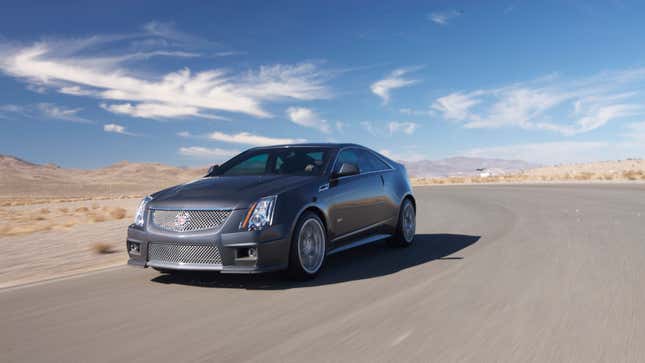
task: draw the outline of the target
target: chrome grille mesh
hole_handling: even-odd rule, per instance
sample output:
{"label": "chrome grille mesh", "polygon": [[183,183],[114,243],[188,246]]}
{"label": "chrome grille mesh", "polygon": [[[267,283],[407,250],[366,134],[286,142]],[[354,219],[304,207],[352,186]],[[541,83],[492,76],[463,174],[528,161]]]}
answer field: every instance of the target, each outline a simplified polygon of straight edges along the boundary
{"label": "chrome grille mesh", "polygon": [[190,232],[207,230],[218,229],[222,226],[230,214],[231,210],[171,210],[151,209],[151,221],[154,226],[165,231],[176,232]]}
{"label": "chrome grille mesh", "polygon": [[172,263],[199,264],[207,264],[222,265],[221,256],[218,247],[211,245],[188,245],[176,243],[150,243],[148,252],[149,256],[149,261],[158,261]]}

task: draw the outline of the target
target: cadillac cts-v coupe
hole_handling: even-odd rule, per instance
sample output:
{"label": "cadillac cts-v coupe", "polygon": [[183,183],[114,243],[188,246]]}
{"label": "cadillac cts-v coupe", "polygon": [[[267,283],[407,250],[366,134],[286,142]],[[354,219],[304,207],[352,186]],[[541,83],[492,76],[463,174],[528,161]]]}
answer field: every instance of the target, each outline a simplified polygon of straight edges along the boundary
{"label": "cadillac cts-v coupe", "polygon": [[416,204],[404,166],[370,149],[354,144],[301,144],[255,148],[245,151],[219,166],[213,166],[204,178],[157,192],[143,199],[137,210],[134,223],[129,226],[127,237],[128,263],[169,273],[180,270],[213,270],[225,273],[255,273],[286,269],[294,278],[305,279],[315,276],[321,269],[328,255],[386,238],[391,245],[404,247],[414,243]]}

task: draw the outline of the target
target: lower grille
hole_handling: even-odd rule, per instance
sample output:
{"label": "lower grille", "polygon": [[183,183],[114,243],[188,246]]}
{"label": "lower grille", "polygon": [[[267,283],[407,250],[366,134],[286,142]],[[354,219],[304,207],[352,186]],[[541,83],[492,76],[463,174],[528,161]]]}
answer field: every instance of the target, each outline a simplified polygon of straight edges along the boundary
{"label": "lower grille", "polygon": [[220,265],[222,264],[220,252],[218,247],[211,245],[189,245],[174,243],[150,243],[148,253],[150,261],[158,261],[172,263],[195,264],[203,264]]}

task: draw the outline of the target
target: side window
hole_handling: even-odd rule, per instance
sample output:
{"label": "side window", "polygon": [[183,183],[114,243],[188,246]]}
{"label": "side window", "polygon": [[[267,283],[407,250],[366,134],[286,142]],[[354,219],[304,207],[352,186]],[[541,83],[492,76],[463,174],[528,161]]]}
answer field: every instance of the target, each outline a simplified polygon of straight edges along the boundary
{"label": "side window", "polygon": [[310,175],[319,172],[324,162],[323,158],[324,154],[322,151],[318,152],[304,152],[300,150],[288,150],[290,151],[283,152],[277,155],[275,159],[274,173],[283,174],[297,174]]}
{"label": "side window", "polygon": [[361,172],[370,172],[375,171],[386,170],[390,168],[388,165],[371,152],[364,150],[360,150],[359,169],[360,167]]}
{"label": "side window", "polygon": [[358,166],[359,169],[362,173],[362,169],[359,163],[359,154],[357,149],[349,149],[341,151],[338,157],[336,163],[334,167],[334,172],[339,172],[340,168],[343,163],[351,163]]}
{"label": "side window", "polygon": [[254,155],[232,167],[224,172],[223,175],[233,176],[250,175],[261,175],[265,173],[268,159],[269,155],[268,153],[259,153],[261,154]]}

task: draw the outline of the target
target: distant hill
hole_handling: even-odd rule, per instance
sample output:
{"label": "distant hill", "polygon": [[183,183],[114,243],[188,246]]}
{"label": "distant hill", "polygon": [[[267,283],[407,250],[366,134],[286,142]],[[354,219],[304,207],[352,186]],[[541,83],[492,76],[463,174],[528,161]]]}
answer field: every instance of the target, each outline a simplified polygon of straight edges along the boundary
{"label": "distant hill", "polygon": [[411,177],[435,177],[466,176],[477,175],[481,172],[476,169],[486,169],[494,174],[501,174],[520,171],[539,167],[540,165],[518,160],[492,159],[486,158],[464,157],[452,157],[450,158],[435,160],[425,160],[410,162],[403,162],[407,169],[408,173]]}
{"label": "distant hill", "polygon": [[88,170],[84,169],[63,168],[52,164],[35,164],[13,156],[5,155],[0,155],[0,197],[33,196],[76,196],[101,195],[146,194],[173,185],[185,182],[203,176],[206,172],[205,168],[187,168],[175,167],[157,163],[133,163],[124,161],[102,168]]}

